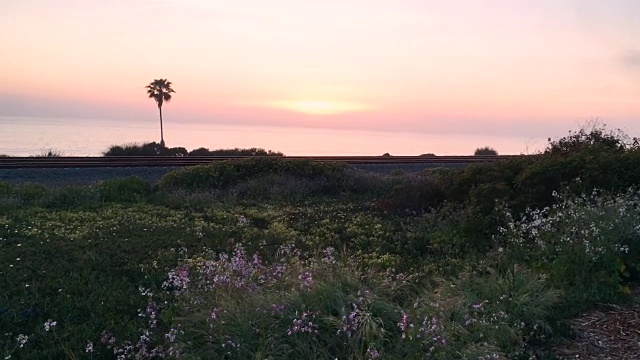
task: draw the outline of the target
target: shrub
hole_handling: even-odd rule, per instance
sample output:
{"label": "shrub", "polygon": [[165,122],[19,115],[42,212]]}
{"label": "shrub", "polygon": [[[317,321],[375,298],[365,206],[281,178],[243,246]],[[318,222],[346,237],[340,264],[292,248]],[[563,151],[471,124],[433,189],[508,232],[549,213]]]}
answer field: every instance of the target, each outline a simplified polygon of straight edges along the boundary
{"label": "shrub", "polygon": [[63,155],[64,154],[60,151],[53,149],[45,149],[41,150],[40,154],[34,156],[37,157],[62,157]]}
{"label": "shrub", "polygon": [[111,202],[128,203],[146,200],[151,193],[151,185],[145,180],[139,177],[133,176],[130,177],[106,180],[99,184],[98,189],[102,201],[107,202]]}
{"label": "shrub", "polygon": [[498,155],[498,152],[494,149],[488,146],[484,146],[486,147],[477,148],[474,153],[474,156],[491,155]]}
{"label": "shrub", "polygon": [[160,188],[199,190],[223,189],[240,182],[262,176],[273,175],[287,175],[302,179],[322,179],[337,185],[343,178],[346,166],[339,163],[318,162],[302,159],[290,159],[274,157],[257,157],[255,158],[216,162],[206,165],[193,166],[173,171],[164,175],[159,184]]}
{"label": "shrub", "polygon": [[554,192],[557,203],[549,207],[534,210],[528,209],[521,219],[515,221],[509,213],[505,213],[506,219],[505,225],[500,229],[499,244],[507,262],[525,262],[547,274],[554,285],[566,292],[566,305],[570,312],[575,312],[597,303],[619,300],[629,290],[622,287],[631,280],[637,280],[630,275],[637,274],[640,266],[640,193],[634,190],[618,195],[608,195],[595,191],[589,195],[563,197]]}
{"label": "shrub", "polygon": [[100,201],[97,191],[91,187],[68,186],[66,187],[58,187],[49,189],[47,196],[42,201],[44,207],[52,209],[87,209],[98,208]]}
{"label": "shrub", "polygon": [[[626,150],[637,148],[639,144],[637,138],[631,138],[619,129],[614,131],[607,129],[605,124],[601,124],[596,120],[584,126],[577,132],[569,132],[569,135],[554,141],[549,140],[549,144],[545,152],[547,154],[562,154],[575,153],[591,147],[603,152],[622,152]],[[586,129],[589,125],[591,129]]]}
{"label": "shrub", "polygon": [[210,150],[206,148],[202,147],[193,150],[188,153],[189,156],[283,156],[282,152],[276,152],[269,150],[268,151],[261,148],[257,148],[239,149],[241,148],[226,149]]}
{"label": "shrub", "polygon": [[140,144],[113,145],[102,155],[107,156],[179,156],[186,156],[188,153],[186,149],[182,147],[167,148],[167,147],[155,142]]}
{"label": "shrub", "polygon": [[48,193],[48,189],[44,186],[37,184],[26,183],[18,185],[14,188],[14,194],[26,205],[32,206],[39,205],[41,201]]}

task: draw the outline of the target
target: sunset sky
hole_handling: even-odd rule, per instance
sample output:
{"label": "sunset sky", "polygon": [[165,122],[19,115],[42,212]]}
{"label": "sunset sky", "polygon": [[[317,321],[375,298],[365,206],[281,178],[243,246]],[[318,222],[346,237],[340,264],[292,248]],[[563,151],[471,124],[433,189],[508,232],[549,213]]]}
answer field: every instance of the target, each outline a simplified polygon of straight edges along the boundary
{"label": "sunset sky", "polygon": [[155,78],[166,78],[174,83],[175,98],[163,108],[167,122],[205,122],[209,124],[363,130],[441,134],[516,136],[557,136],[577,128],[579,122],[596,117],[635,136],[640,136],[640,0],[272,0],[35,0],[27,1],[3,1],[0,7],[0,80],[0,115],[110,119],[132,121],[158,121],[153,101],[146,98],[144,86]]}

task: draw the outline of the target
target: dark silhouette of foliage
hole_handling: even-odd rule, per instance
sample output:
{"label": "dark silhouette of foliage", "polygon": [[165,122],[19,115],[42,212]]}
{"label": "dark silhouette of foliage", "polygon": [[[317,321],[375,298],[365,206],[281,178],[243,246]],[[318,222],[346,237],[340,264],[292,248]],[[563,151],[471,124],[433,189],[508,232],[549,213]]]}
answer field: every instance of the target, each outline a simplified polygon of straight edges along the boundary
{"label": "dark silhouette of foliage", "polygon": [[181,147],[168,148],[155,142],[151,142],[140,145],[136,144],[129,144],[121,146],[119,145],[112,145],[104,154],[104,156],[187,156],[188,152],[185,148]]}
{"label": "dark silhouette of foliage", "polygon": [[385,153],[381,156],[384,157],[390,157],[393,156],[389,153]]}
{"label": "dark silhouette of foliage", "polygon": [[629,149],[638,147],[638,138],[631,138],[619,129],[613,131],[607,129],[605,124],[600,124],[597,119],[584,126],[577,132],[569,132],[569,135],[560,139],[553,141],[549,140],[549,144],[545,152],[548,154],[565,154],[578,152],[588,148],[597,151],[608,151],[621,152]]}
{"label": "dark silhouette of foliage", "polygon": [[488,146],[484,146],[486,147],[477,148],[474,153],[474,156],[489,155],[498,155],[498,152],[494,149]]}
{"label": "dark silhouette of foliage", "polygon": [[176,93],[171,87],[172,83],[166,79],[156,79],[146,86],[148,96],[156,101],[159,111],[160,122],[161,132],[161,140],[160,145],[165,146],[163,135],[163,129],[162,106],[163,104],[170,101],[172,97],[171,93]]}
{"label": "dark silhouette of foliage", "polygon": [[113,145],[104,154],[104,156],[269,156],[280,157],[285,156],[280,152],[276,152],[259,148],[239,149],[241,148],[212,150],[202,147],[188,152],[184,147],[178,147],[168,148],[156,142],[141,144]]}
{"label": "dark silhouette of foliage", "polygon": [[47,150],[43,149],[40,154],[33,156],[36,157],[62,157],[63,155],[64,154],[60,151],[53,149],[49,149]]}
{"label": "dark silhouette of foliage", "polygon": [[270,150],[266,150],[261,148],[256,148],[242,149],[238,148],[228,149],[224,149],[210,150],[206,148],[203,147],[193,150],[188,153],[189,156],[283,156],[282,152],[274,152]]}

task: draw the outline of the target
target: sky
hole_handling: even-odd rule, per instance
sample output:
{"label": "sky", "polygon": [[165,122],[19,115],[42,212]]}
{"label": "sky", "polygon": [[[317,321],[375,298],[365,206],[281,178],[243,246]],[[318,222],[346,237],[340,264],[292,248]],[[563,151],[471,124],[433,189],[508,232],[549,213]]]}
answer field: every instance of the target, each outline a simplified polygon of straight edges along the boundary
{"label": "sky", "polygon": [[594,117],[635,137],[640,134],[640,0],[328,0],[318,1],[296,0],[40,0],[22,1],[0,0],[0,80],[0,116],[41,116],[157,122],[157,109],[143,87],[157,77],[171,80],[176,94],[163,108],[164,120],[175,124],[196,122],[222,126],[285,127],[458,135],[541,137],[564,135]]}

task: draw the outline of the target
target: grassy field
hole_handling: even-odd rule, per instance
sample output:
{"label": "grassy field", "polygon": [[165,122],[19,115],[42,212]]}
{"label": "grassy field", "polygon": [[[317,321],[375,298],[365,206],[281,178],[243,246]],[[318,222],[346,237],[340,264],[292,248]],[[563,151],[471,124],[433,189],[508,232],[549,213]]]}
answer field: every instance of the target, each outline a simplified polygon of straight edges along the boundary
{"label": "grassy field", "polygon": [[[372,174],[332,164],[274,158],[261,158],[189,168],[169,173],[156,185],[137,178],[111,179],[93,187],[48,187],[0,183],[0,355],[7,359],[152,359],[157,358],[214,359],[554,359],[552,346],[570,334],[564,320],[599,303],[625,301],[640,266],[640,200],[635,181],[640,157],[635,146],[617,147],[584,134],[557,142],[548,152],[534,159],[519,159],[456,170],[431,170],[417,174]],[[570,148],[577,142],[588,146]]]}

